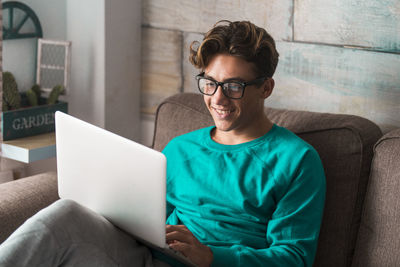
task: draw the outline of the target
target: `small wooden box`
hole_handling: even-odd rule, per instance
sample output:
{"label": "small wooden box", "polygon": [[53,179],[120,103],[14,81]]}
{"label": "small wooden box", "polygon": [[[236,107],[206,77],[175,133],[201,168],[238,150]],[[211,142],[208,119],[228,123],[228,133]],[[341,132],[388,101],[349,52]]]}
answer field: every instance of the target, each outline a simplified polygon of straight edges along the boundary
{"label": "small wooden box", "polygon": [[[60,111],[68,113],[68,102],[59,101],[53,105],[46,105],[46,98],[40,98],[38,106],[22,108],[14,110],[1,112],[1,132],[3,140],[4,141],[25,137],[46,133],[55,131],[55,120],[54,115],[56,111]],[[27,102],[26,97],[21,94],[21,98],[22,106],[26,106]]]}

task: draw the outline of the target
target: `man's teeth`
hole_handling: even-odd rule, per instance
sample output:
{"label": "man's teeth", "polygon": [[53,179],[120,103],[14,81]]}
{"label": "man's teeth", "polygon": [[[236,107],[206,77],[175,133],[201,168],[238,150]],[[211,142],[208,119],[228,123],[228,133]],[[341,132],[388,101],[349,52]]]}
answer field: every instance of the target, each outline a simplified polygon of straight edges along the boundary
{"label": "man's teeth", "polygon": [[229,110],[223,110],[215,109],[216,112],[221,115],[225,115],[231,113],[231,111]]}

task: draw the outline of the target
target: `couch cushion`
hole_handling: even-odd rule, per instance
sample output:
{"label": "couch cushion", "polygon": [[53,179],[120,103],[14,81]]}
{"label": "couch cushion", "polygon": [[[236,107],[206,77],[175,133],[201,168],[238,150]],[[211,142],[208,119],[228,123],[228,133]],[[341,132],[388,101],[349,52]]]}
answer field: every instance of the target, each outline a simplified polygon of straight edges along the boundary
{"label": "couch cushion", "polygon": [[[360,220],[361,208],[364,199],[372,155],[372,146],[382,135],[380,130],[373,122],[357,116],[320,113],[312,112],[282,110],[270,108],[265,108],[265,112],[274,123],[287,128],[311,144],[318,151],[325,169],[327,181],[327,195],[317,254],[314,266],[350,266],[352,258]],[[157,109],[153,146],[156,150],[162,150],[173,137],[206,126],[213,125],[212,119],[203,103],[202,96],[198,94],[184,93],[167,98]]]}
{"label": "couch cushion", "polygon": [[357,243],[353,266],[400,266],[400,226],[400,193],[400,128],[385,134],[377,143],[374,148],[375,152],[371,168],[371,176],[369,181]]}
{"label": "couch cushion", "polygon": [[213,125],[214,124],[211,116],[206,108],[201,95],[190,93],[182,93],[168,98],[159,105],[156,114],[156,118],[153,139],[153,143],[152,147],[157,150],[161,151],[173,137],[204,127]]}
{"label": "couch cushion", "polygon": [[49,172],[1,184],[0,187],[0,244],[17,228],[27,219],[43,208],[49,205],[53,202],[58,199],[57,180],[57,175],[53,172]]}

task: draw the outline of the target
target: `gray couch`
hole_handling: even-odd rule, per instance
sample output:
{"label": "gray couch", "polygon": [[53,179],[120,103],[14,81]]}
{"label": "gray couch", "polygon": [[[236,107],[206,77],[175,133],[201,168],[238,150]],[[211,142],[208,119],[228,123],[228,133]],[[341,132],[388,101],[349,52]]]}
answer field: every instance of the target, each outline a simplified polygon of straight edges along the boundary
{"label": "gray couch", "polygon": [[[400,129],[391,132],[382,137],[380,129],[373,122],[357,116],[298,111],[282,110],[266,108],[265,111],[273,122],[289,129],[314,146],[319,153],[325,168],[327,180],[327,195],[315,266],[400,266],[399,240],[400,228],[400,212],[397,208],[400,200]],[[56,173],[45,173],[0,185],[0,243],[28,217],[57,199]],[[201,127],[212,125],[212,120],[202,101],[202,97],[197,94],[183,93],[168,98],[158,108],[156,118],[153,145],[154,149],[161,150],[173,137]]]}

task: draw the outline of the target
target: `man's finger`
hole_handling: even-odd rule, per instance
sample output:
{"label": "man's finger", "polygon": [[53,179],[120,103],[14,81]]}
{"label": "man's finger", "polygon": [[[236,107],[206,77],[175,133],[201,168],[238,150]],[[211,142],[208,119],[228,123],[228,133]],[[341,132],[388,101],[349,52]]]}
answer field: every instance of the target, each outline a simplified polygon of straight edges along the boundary
{"label": "man's finger", "polygon": [[186,226],[182,225],[166,225],[166,231],[167,233],[171,232],[176,231],[186,232],[189,231]]}
{"label": "man's finger", "polygon": [[190,249],[190,245],[186,244],[187,243],[178,242],[174,242],[169,245],[170,249],[171,247],[172,249],[182,253],[184,256],[189,257],[190,253],[189,254]]}
{"label": "man's finger", "polygon": [[186,232],[178,231],[173,231],[166,234],[166,239],[167,243],[176,240],[182,242],[188,243],[192,243],[193,238],[191,234]]}

